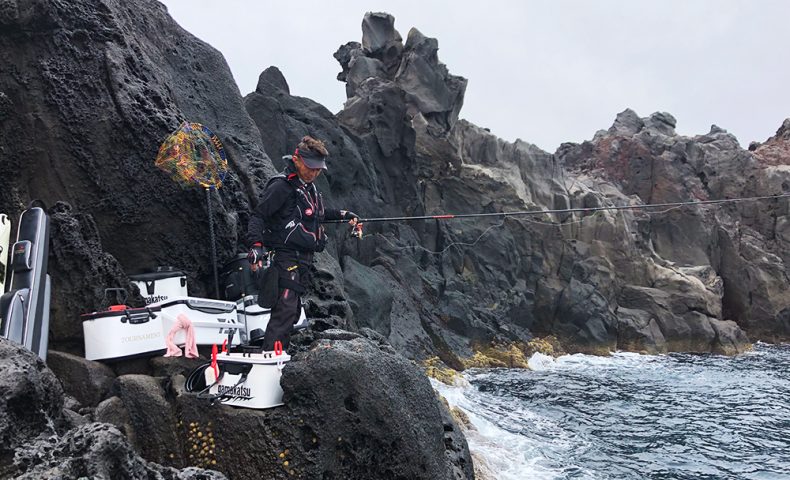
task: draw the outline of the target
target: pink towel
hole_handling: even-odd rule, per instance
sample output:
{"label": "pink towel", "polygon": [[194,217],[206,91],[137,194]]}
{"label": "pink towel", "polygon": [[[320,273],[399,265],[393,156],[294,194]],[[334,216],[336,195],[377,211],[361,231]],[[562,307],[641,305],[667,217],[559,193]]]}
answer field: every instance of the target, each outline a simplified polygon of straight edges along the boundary
{"label": "pink towel", "polygon": [[167,357],[180,357],[182,354],[181,349],[174,343],[174,339],[179,330],[184,329],[186,333],[185,349],[187,358],[196,358],[199,356],[196,343],[194,328],[191,321],[184,313],[177,315],[177,319],[167,336],[166,341],[167,351],[164,356]]}

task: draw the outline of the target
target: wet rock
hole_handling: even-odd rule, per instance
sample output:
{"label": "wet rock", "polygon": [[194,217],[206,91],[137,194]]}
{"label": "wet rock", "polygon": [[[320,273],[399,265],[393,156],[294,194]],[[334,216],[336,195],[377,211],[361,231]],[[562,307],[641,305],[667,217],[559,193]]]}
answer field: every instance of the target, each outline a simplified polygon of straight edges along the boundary
{"label": "wet rock", "polygon": [[571,279],[570,284],[562,293],[557,303],[557,310],[553,332],[560,338],[577,351],[600,354],[615,350],[617,339],[617,317],[612,311],[609,303],[597,290],[594,286]]}
{"label": "wet rock", "polygon": [[85,359],[71,354],[49,350],[47,363],[61,382],[66,393],[73,396],[84,406],[96,406],[107,396],[114,381],[115,375],[110,368],[103,364]]}
{"label": "wet rock", "polygon": [[[710,351],[710,346],[714,336],[708,317],[697,312],[685,312],[679,314],[672,313],[671,300],[671,295],[665,291],[647,287],[625,286],[618,301],[621,307],[625,307],[625,321],[636,326],[642,334],[647,336],[639,343],[658,347],[664,343],[670,351]],[[658,329],[651,325],[649,321],[654,321]],[[634,314],[631,309],[643,312]],[[688,314],[688,317],[682,317],[683,313]],[[647,325],[644,321],[649,318]]]}
{"label": "wet rock", "polygon": [[742,353],[751,349],[751,343],[743,330],[738,327],[737,323],[731,321],[711,320],[711,325],[716,335],[713,343],[712,352],[725,355],[734,355]]}
{"label": "wet rock", "polygon": [[666,353],[667,350],[666,341],[660,328],[654,317],[648,312],[643,310],[620,307],[617,312],[618,326],[618,335],[617,348],[624,351],[632,351],[643,352],[649,354],[655,354]]}

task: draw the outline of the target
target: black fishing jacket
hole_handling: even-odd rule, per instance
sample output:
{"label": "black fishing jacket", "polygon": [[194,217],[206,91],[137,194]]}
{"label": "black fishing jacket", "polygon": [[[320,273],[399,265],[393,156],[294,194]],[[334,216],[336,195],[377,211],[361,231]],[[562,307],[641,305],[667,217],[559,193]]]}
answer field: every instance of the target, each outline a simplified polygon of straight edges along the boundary
{"label": "black fishing jacket", "polygon": [[326,243],[326,235],[320,222],[324,220],[335,220],[343,218],[339,209],[325,209],[322,197],[313,183],[307,185],[298,176],[293,165],[289,164],[283,173],[270,179],[250,219],[247,234],[248,245],[259,243],[269,250],[289,250],[303,252],[322,252]]}

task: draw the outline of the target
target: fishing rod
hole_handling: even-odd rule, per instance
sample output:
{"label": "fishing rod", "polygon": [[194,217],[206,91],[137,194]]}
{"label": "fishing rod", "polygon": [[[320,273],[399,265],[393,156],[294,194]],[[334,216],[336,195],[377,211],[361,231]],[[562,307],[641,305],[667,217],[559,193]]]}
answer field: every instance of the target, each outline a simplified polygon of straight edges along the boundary
{"label": "fishing rod", "polygon": [[[686,206],[696,206],[754,201],[789,198],[790,192],[777,195],[761,196],[681,202],[672,202],[652,204],[617,206],[609,206],[542,210],[531,210],[508,212],[476,213],[462,214],[447,214],[411,216],[360,218],[358,223],[432,220],[441,220],[465,218],[496,217],[523,216],[550,214],[575,213],[587,213],[600,211],[621,210],[641,210],[655,208],[676,208]],[[348,220],[326,220],[321,223],[346,223]]]}

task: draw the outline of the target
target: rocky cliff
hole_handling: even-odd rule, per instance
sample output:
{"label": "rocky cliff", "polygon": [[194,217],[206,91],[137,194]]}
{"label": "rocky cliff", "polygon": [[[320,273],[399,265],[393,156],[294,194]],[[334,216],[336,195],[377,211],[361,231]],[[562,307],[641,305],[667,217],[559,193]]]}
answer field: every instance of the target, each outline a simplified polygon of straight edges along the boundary
{"label": "rocky cliff", "polygon": [[[693,138],[676,135],[673,116],[659,112],[644,118],[627,109],[589,142],[562,145],[553,155],[523,141],[508,142],[460,117],[466,83],[438,60],[438,41],[412,28],[404,41],[389,14],[367,14],[363,20],[361,42],[348,42],[335,53],[349,99],[336,115],[310,99],[293,96],[276,66],[262,72],[256,90],[242,98],[220,53],[181,29],[158,2],[0,0],[0,210],[16,218],[32,198],[51,205],[52,344],[58,380],[39,362],[27,358],[23,371],[37,372],[30,385],[15,377],[5,383],[3,471],[30,476],[103,476],[118,463],[126,476],[150,475],[154,478],[211,478],[214,473],[181,468],[191,466],[213,467],[238,478],[262,472],[276,478],[297,474],[309,478],[470,478],[472,465],[466,443],[426,381],[408,361],[436,356],[457,369],[480,347],[525,343],[537,335],[554,335],[566,350],[602,353],[614,350],[738,353],[752,341],[790,338],[785,244],[790,238],[787,200],[650,210],[623,210],[464,220],[368,223],[364,239],[350,238],[345,227],[334,227],[329,251],[319,256],[308,308],[315,331],[304,336],[295,362],[283,371],[287,406],[268,412],[205,409],[182,390],[184,368],[154,360],[109,368],[82,360],[80,314],[101,307],[106,287],[128,287],[127,275],[146,267],[171,264],[188,272],[192,296],[210,295],[212,288],[205,191],[181,188],[152,165],[160,142],[183,120],[202,122],[222,137],[231,170],[221,189],[210,192],[220,262],[239,252],[249,213],[263,186],[303,134],[324,138],[331,153],[330,169],[318,182],[331,205],[350,209],[366,217],[622,206],[778,194],[787,191],[790,136],[787,121],[771,139],[745,150],[721,127]],[[262,455],[243,454],[241,461],[220,451],[196,457],[190,450],[198,433],[211,434],[233,452],[250,445]],[[16,365],[20,352],[4,356],[3,366]],[[41,405],[31,414],[18,405]]]}
{"label": "rocky cliff", "polygon": [[[736,353],[747,347],[748,338],[772,340],[788,337],[784,238],[788,204],[785,199],[714,206],[601,212],[436,222],[368,224],[368,235],[361,243],[338,235],[336,255],[342,267],[344,288],[359,326],[368,326],[387,336],[396,348],[415,356],[439,354],[451,366],[480,344],[527,341],[534,334],[557,336],[568,350],[600,353],[617,349],[652,352],[681,351]],[[465,120],[458,120],[467,80],[450,74],[438,58],[438,42],[412,28],[404,43],[390,15],[368,13],[362,24],[362,42],[348,42],[336,52],[348,97],[343,110],[334,116],[311,100],[290,96],[286,80],[274,66],[262,73],[256,91],[245,97],[245,106],[263,134],[265,150],[273,156],[287,151],[300,135],[310,132],[328,140],[334,148],[325,186],[337,205],[346,205],[367,217],[623,206],[782,194],[787,183],[786,126],[764,144],[742,150],[734,137],[715,125],[708,134],[690,138],[675,134],[675,118],[660,112],[643,119],[629,109],[618,115],[612,127],[582,144],[564,144],[553,155],[520,140],[511,144]]]}

